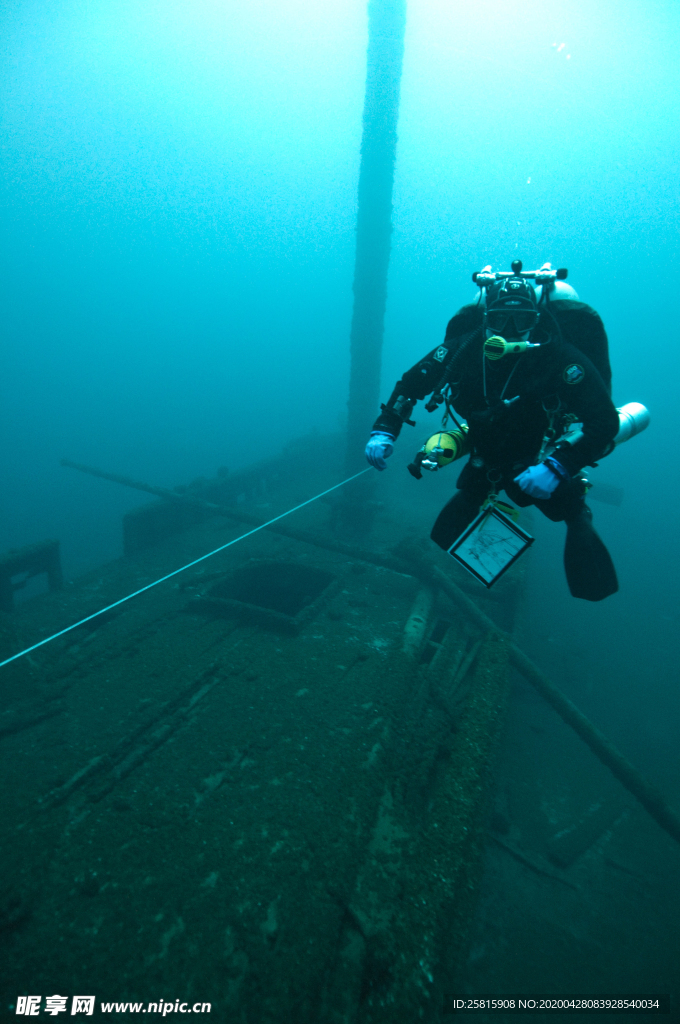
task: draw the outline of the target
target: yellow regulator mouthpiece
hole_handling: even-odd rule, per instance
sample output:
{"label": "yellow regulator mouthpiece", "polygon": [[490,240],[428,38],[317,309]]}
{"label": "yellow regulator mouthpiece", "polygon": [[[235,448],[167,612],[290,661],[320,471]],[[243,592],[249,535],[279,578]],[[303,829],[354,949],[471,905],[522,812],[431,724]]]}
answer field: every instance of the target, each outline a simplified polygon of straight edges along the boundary
{"label": "yellow regulator mouthpiece", "polygon": [[490,336],[484,343],[484,355],[491,361],[497,360],[508,354],[517,354],[525,352],[528,349],[540,347],[538,344],[533,344],[528,341],[521,341],[509,342],[500,336]]}

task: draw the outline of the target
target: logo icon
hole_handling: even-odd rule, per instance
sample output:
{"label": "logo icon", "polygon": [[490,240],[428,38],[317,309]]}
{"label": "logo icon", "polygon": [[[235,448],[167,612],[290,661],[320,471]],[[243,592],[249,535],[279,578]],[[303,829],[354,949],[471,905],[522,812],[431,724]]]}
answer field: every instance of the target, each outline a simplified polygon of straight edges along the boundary
{"label": "logo icon", "polygon": [[577,384],[584,378],[585,372],[582,366],[578,364],[570,364],[563,370],[563,378],[566,383],[571,384]]}

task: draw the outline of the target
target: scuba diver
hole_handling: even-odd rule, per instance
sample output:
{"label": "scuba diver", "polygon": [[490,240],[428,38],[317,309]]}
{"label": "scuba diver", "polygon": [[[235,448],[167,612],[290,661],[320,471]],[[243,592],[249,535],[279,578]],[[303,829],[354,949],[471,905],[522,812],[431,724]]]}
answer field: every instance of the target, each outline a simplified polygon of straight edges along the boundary
{"label": "scuba diver", "polygon": [[[522,262],[515,260],[511,272],[492,272],[490,266],[472,277],[481,290],[477,303],[463,306],[448,323],[444,341],[403,375],[374,425],[365,453],[371,466],[382,471],[404,423],[413,425],[410,416],[417,401],[433,395],[425,408],[431,412],[441,405],[457,426],[458,454],[471,453],[457,481],[457,492],[439,514],[430,533],[433,541],[447,551],[475,518],[487,499],[493,499],[501,489],[519,506],[535,505],[548,519],[567,523],[564,563],[567,581],[572,596],[597,602],[619,590],[611,555],[592,526],[592,513],[584,499],[588,484],[581,471],[612,451],[621,425],[611,394],[611,373],[606,332],[599,316],[565,281],[568,272],[544,264],[539,271],[522,272]],[[436,469],[438,447],[424,447],[408,469],[419,479],[421,468]],[[465,419],[466,426],[457,422],[456,413]]]}

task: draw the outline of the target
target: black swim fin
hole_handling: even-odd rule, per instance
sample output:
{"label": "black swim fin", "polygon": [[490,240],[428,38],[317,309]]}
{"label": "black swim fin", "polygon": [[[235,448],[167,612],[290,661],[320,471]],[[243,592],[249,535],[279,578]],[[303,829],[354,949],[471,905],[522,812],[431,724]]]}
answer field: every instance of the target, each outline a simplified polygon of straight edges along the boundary
{"label": "black swim fin", "polygon": [[567,522],[567,533],[564,552],[565,571],[570,592],[575,597],[591,601],[600,601],[618,591],[618,582],[615,569],[609,552],[592,525],[592,512],[585,504],[579,515]]}

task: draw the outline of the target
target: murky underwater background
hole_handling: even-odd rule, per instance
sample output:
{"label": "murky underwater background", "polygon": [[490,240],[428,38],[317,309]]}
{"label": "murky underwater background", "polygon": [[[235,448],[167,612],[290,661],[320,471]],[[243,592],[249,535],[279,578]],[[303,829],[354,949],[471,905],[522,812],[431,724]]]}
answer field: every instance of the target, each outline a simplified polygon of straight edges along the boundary
{"label": "murky underwater background", "polygon": [[[17,0],[0,11],[2,45],[2,419],[0,551],[58,537],[67,579],[75,579],[121,556],[121,516],[141,504],[140,494],[60,467],[64,457],[164,487],[246,470],[305,435],[293,503],[341,479],[327,439],[343,429],[349,367],[349,331],[366,41],[366,3],[198,0],[192,3],[110,0],[49,4]],[[394,198],[394,227],[383,357],[384,398],[399,374],[440,340],[449,316],[475,293],[469,275],[487,263],[507,269],[512,258],[569,267],[569,283],[602,315],[609,334],[616,405],[639,400],[652,410],[652,427],[605,461],[592,477],[626,490],[621,508],[593,501],[596,523],[618,567],[621,593],[595,607],[569,598],[561,567],[562,527],[532,518],[535,536],[515,636],[524,649],[678,809],[680,786],[677,752],[680,706],[677,689],[678,565],[676,438],[678,359],[678,51],[680,15],[671,0],[460,4],[409,0]],[[545,711],[522,692],[514,693],[501,763],[523,793],[536,772],[557,784],[574,768],[574,786],[584,795],[596,775]],[[389,511],[422,535],[453,487],[455,471],[415,483],[403,467],[438,419],[418,409],[416,430],[403,430],[396,459],[376,483],[385,518],[374,525],[375,544],[395,529]],[[641,849],[611,859],[633,872],[641,891],[630,919],[653,949],[679,940],[660,908],[677,881],[677,850],[650,824]],[[471,951],[470,984],[497,983],[491,962],[521,916],[493,901],[517,883],[514,875],[490,883],[480,912],[506,921],[493,942],[483,915]],[[622,910],[615,927],[604,925],[593,948],[608,949],[603,978],[619,978],[616,936],[627,934]],[[533,792],[495,813],[531,817],[540,798]],[[587,950],[593,937],[571,931],[571,941]]]}

